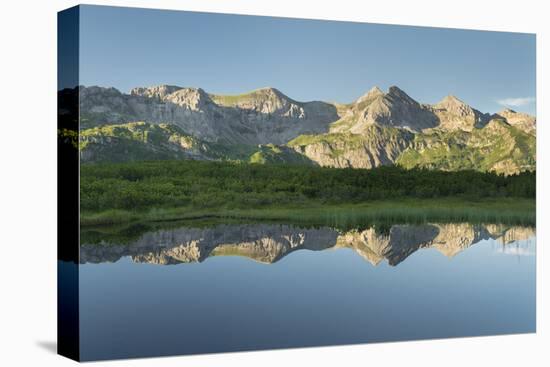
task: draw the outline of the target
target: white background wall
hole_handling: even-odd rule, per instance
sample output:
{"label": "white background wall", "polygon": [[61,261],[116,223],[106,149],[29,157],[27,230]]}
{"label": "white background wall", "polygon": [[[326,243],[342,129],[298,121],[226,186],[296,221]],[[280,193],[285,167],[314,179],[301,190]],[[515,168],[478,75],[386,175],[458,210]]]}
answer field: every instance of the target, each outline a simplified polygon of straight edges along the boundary
{"label": "white background wall", "polygon": [[[5,0],[0,3],[0,163],[0,366],[69,365],[73,362],[54,354],[56,330],[56,11],[78,4],[73,1],[51,0],[35,1]],[[336,365],[378,365],[467,366],[472,365],[525,366],[541,366],[550,361],[549,282],[550,251],[544,248],[549,245],[548,184],[549,136],[547,124],[550,114],[547,100],[550,70],[548,11],[541,0],[505,1],[382,0],[372,1],[347,0],[319,1],[291,0],[180,0],[135,1],[92,1],[96,4],[133,6],[279,16],[477,29],[528,32],[537,32],[538,201],[537,282],[537,335],[529,335],[452,339],[431,341],[375,344],[358,346],[300,349],[269,352],[257,352],[121,361],[113,365],[126,366],[225,365],[229,366]]]}

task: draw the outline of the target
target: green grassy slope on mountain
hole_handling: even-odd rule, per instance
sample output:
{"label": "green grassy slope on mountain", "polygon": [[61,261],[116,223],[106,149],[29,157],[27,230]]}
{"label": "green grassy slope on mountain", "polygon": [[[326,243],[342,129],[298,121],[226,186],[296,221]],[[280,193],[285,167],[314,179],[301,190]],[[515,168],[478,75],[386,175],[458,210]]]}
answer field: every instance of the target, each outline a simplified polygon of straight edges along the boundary
{"label": "green grassy slope on mountain", "polygon": [[482,171],[491,171],[507,174],[525,171],[535,171],[536,137],[513,127],[500,120],[494,120],[481,129],[475,129],[471,132],[459,131],[434,131],[423,134],[417,134],[411,146],[401,154],[396,163],[406,168],[412,168],[417,167],[452,171],[468,169]]}
{"label": "green grassy slope on mountain", "polygon": [[143,122],[130,122],[132,123],[105,125],[81,130],[80,135],[80,143],[81,159],[85,162],[116,162],[135,161],[181,159],[218,160],[231,160],[248,161],[251,155],[259,149],[255,146],[238,144],[226,145],[218,143],[205,142],[186,133],[176,125],[163,123],[159,124],[154,124]]}
{"label": "green grassy slope on mountain", "polygon": [[119,162],[128,161],[196,158],[205,159],[207,148],[202,142],[186,134],[175,125],[167,124],[151,124],[143,122],[131,122],[133,123],[107,125],[81,130],[80,135],[80,141],[81,161],[86,162],[90,161],[97,162]]}

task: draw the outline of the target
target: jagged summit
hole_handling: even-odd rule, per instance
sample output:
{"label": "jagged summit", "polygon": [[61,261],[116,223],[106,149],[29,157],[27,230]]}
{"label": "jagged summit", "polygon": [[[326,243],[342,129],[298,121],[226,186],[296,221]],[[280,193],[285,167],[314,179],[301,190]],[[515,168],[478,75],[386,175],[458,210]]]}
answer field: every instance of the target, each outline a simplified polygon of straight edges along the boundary
{"label": "jagged summit", "polygon": [[444,107],[451,106],[467,106],[467,104],[457,97],[453,95],[447,95],[439,102],[434,106],[442,106],[440,107],[446,106]]}
{"label": "jagged summit", "polygon": [[501,111],[497,113],[502,115],[504,114],[517,113],[516,111],[510,108],[505,108]]}
{"label": "jagged summit", "polygon": [[403,101],[407,103],[418,103],[413,99],[405,92],[396,85],[393,85],[388,88],[388,92],[386,93],[380,88],[377,86],[372,87],[369,91],[357,99],[354,103],[356,104],[364,104],[364,102],[372,102],[378,98],[384,98],[387,100],[395,101],[399,100]]}
{"label": "jagged summit", "polygon": [[401,89],[399,87],[395,86],[390,86],[386,95],[388,97],[395,103],[404,103],[415,106],[420,106],[420,104]]}
{"label": "jagged summit", "polygon": [[388,88],[388,95],[410,99],[412,99],[412,98],[396,85],[393,85]]}
{"label": "jagged summit", "polygon": [[482,128],[490,119],[490,115],[484,114],[470,106],[455,96],[453,95],[448,95],[439,102],[431,107],[439,120],[439,127],[446,130],[458,130],[471,131],[475,128]]}
{"label": "jagged summit", "polygon": [[368,92],[368,94],[372,95],[379,94],[384,94],[382,90],[377,86],[375,86],[371,88]]}
{"label": "jagged summit", "polygon": [[377,86],[375,86],[372,88],[366,93],[360,97],[354,103],[359,104],[366,101],[371,100],[379,96],[384,96],[384,92]]}
{"label": "jagged summit", "polygon": [[298,102],[287,96],[277,89],[272,87],[265,87],[238,95],[219,95],[211,94],[210,96],[215,103],[222,106],[237,108],[241,110],[253,111],[267,115],[278,114],[283,116],[287,116],[295,118],[305,118],[306,114],[305,106],[307,103]]}
{"label": "jagged summit", "polygon": [[189,109],[196,111],[200,110],[213,102],[210,97],[202,88],[181,88],[169,94],[164,96],[164,100]]}
{"label": "jagged summit", "polygon": [[351,111],[344,118],[347,124],[342,124],[338,127],[339,131],[349,131],[356,134],[364,132],[372,125],[376,125],[384,127],[393,127],[416,131],[436,126],[436,121],[434,116],[427,111],[416,101],[398,87],[394,85],[389,87],[388,92],[385,93],[377,87],[372,88],[368,93],[357,100],[351,107]]}
{"label": "jagged summit", "polygon": [[291,103],[298,104],[300,103],[287,96],[278,89],[271,87],[265,87],[257,89],[245,93],[234,95],[230,95],[210,94],[211,98],[221,105],[234,106],[256,104],[260,104],[270,100],[273,103]]}
{"label": "jagged summit", "polygon": [[289,98],[287,96],[282,93],[279,89],[273,87],[267,86],[266,87],[262,87],[251,91],[249,94],[252,93],[271,93],[283,96],[287,98]]}
{"label": "jagged summit", "polygon": [[138,87],[134,88],[130,91],[130,95],[134,95],[148,97],[156,97],[163,98],[168,95],[183,88],[178,86],[172,85],[156,85],[158,86],[142,87]]}
{"label": "jagged summit", "polygon": [[525,113],[517,112],[509,108],[506,108],[491,117],[496,118],[504,119],[511,125],[519,129],[534,135],[536,128],[536,118],[532,116]]}
{"label": "jagged summit", "polygon": [[278,89],[273,87],[264,87],[255,90],[251,92],[249,92],[250,95],[261,96],[269,98],[275,98],[296,104],[301,104],[301,102],[299,102],[291,98],[282,92]]}
{"label": "jagged summit", "polygon": [[156,85],[158,86],[142,87],[133,88],[130,92],[130,96],[146,98],[156,100],[165,103],[169,102],[187,109],[197,111],[208,105],[213,103],[209,96],[202,88],[190,87],[183,87],[172,85]]}

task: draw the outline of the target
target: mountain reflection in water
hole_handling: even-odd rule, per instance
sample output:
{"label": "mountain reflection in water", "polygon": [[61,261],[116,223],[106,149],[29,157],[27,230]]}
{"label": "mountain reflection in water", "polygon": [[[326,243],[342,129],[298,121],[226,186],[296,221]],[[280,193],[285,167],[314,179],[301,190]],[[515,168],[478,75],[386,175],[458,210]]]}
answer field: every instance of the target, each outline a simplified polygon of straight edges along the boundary
{"label": "mountain reflection in water", "polygon": [[459,224],[436,224],[376,226],[361,230],[341,231],[328,227],[309,228],[283,224],[222,224],[204,228],[182,227],[174,229],[165,229],[147,232],[127,243],[114,243],[101,239],[95,243],[82,243],[80,251],[80,263],[95,263],[114,262],[124,257],[131,257],[134,262],[168,265],[173,264],[201,262],[212,256],[241,256],[271,265],[294,251],[302,249],[317,251],[330,249],[349,248],[374,266],[385,260],[392,266],[398,265],[418,249],[433,248],[448,257],[452,257],[480,241],[490,239],[497,240],[505,247],[516,241],[528,239],[535,236],[535,228],[503,225],[482,225],[462,223]]}

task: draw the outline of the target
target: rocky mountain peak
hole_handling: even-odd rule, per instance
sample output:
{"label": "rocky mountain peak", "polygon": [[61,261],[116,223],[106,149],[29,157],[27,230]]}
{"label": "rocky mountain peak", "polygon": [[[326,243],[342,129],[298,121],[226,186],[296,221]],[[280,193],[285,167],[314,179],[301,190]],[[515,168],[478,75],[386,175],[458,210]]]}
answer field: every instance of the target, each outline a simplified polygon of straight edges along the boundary
{"label": "rocky mountain peak", "polygon": [[497,119],[504,119],[509,124],[528,133],[534,134],[536,129],[536,118],[530,115],[525,113],[517,112],[509,108],[505,108],[505,109],[492,116],[492,118]]}
{"label": "rocky mountain peak", "polygon": [[209,95],[215,103],[222,106],[237,108],[241,110],[246,110],[252,113],[263,115],[261,119],[272,114],[276,114],[287,117],[298,118],[305,118],[305,112],[304,105],[308,104],[295,101],[276,89],[271,87],[264,87],[250,92],[238,95]]}
{"label": "rocky mountain peak", "polygon": [[79,90],[80,98],[83,99],[89,98],[93,96],[102,96],[117,97],[123,94],[117,89],[113,87],[109,87],[91,86],[88,87],[84,86],[80,86]]}
{"label": "rocky mountain peak", "polygon": [[265,94],[277,96],[285,98],[289,98],[285,95],[279,90],[273,87],[263,87],[258,89],[257,89],[250,93],[252,93]]}
{"label": "rocky mountain peak", "polygon": [[474,109],[454,95],[448,95],[436,104],[431,106],[431,108],[438,118],[440,123],[438,127],[448,130],[457,130],[470,131],[475,128],[481,128],[490,120],[490,116],[482,113]]}
{"label": "rocky mountain peak", "polygon": [[293,103],[297,104],[299,103],[293,100],[277,89],[272,87],[265,87],[253,91],[249,93],[249,96],[257,101],[261,102],[270,101],[282,104],[289,103]]}
{"label": "rocky mountain peak", "polygon": [[186,107],[192,110],[198,110],[202,108],[207,105],[212,103],[212,101],[207,93],[203,89],[199,88],[181,88],[169,94],[164,97],[164,100],[168,101],[177,105]]}
{"label": "rocky mountain peak", "polygon": [[170,85],[156,85],[158,86],[144,87],[138,87],[134,88],[130,91],[130,95],[137,96],[150,97],[156,97],[160,99],[164,99],[168,95],[177,91],[184,88],[178,86]]}
{"label": "rocky mountain peak", "polygon": [[356,134],[364,132],[367,127],[374,124],[381,126],[385,126],[401,128],[414,131],[421,131],[422,129],[434,127],[436,124],[435,116],[413,99],[397,86],[391,86],[387,93],[383,93],[379,88],[375,87],[357,101],[352,108],[352,115],[345,117],[350,121],[354,121],[349,126],[349,131]]}
{"label": "rocky mountain peak", "polygon": [[437,106],[445,108],[459,108],[468,105],[454,95],[447,95],[447,96],[443,98],[440,102],[437,103]]}
{"label": "rocky mountain peak", "polygon": [[365,101],[370,100],[379,96],[384,96],[384,92],[377,86],[375,86],[372,88],[366,93],[357,99],[355,103],[359,104]]}
{"label": "rocky mountain peak", "polygon": [[370,95],[380,95],[385,93],[377,86],[374,86],[369,90],[367,94]]}
{"label": "rocky mountain peak", "polygon": [[387,96],[389,97],[393,97],[393,99],[401,102],[405,102],[411,104],[418,104],[418,103],[402,90],[399,87],[395,86],[390,86],[388,90]]}

